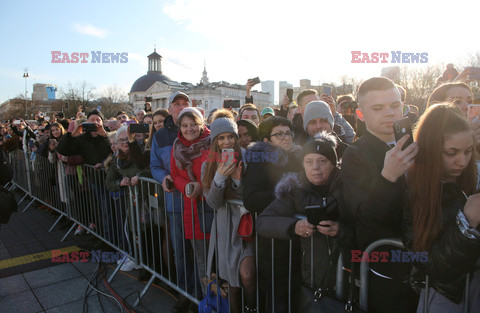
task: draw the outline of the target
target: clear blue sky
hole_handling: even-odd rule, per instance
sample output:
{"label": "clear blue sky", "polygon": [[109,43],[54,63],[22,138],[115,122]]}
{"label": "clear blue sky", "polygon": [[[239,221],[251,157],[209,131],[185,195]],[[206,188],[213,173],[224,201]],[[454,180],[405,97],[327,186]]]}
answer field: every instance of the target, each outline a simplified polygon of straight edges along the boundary
{"label": "clear blue sky", "polygon": [[[445,18],[456,12],[478,12],[479,3],[460,0],[455,2],[454,9],[412,0],[387,5],[382,0],[370,3],[354,1],[328,2],[301,0],[290,2],[245,0],[241,1],[216,0],[122,1],[5,1],[0,12],[1,41],[0,58],[0,103],[24,92],[23,68],[27,67],[29,72],[28,89],[30,95],[33,83],[49,83],[63,87],[69,82],[87,81],[95,86],[98,96],[107,87],[115,85],[128,92],[136,79],[147,72],[147,55],[152,52],[155,43],[159,53],[164,57],[162,64],[164,74],[177,81],[199,82],[205,59],[210,81],[225,80],[234,83],[245,83],[248,78],[259,76],[263,80],[286,80],[297,86],[300,78],[309,78],[314,83],[334,81],[344,74],[363,79],[379,74],[383,64],[351,64],[351,50],[378,52],[397,50],[408,52],[428,52],[430,64],[437,62],[461,62],[471,53],[480,50],[475,35],[479,25],[477,19],[459,17]],[[100,64],[51,64],[51,53],[54,49],[64,52],[128,52],[128,63]],[[441,27],[447,20],[456,25]]]}

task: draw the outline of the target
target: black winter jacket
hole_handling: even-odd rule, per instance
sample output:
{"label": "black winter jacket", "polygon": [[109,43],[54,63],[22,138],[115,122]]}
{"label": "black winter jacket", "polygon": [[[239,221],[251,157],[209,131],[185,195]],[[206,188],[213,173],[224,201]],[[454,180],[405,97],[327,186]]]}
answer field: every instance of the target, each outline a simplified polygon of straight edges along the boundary
{"label": "black winter jacket", "polygon": [[[275,187],[276,199],[261,213],[256,222],[257,233],[267,238],[290,239],[299,238],[301,247],[301,274],[303,284],[315,289],[319,288],[333,290],[334,284],[335,267],[340,250],[340,246],[349,247],[352,239],[352,233],[348,226],[340,220],[340,233],[335,237],[328,237],[316,231],[312,237],[308,238],[299,237],[294,231],[295,225],[299,219],[298,215],[306,217],[305,206],[321,204],[324,197],[333,198],[337,201],[337,211],[345,210],[341,193],[341,181],[338,169],[334,169],[327,185],[323,186],[315,186],[308,182],[304,174],[288,173]],[[313,286],[311,282],[311,243],[312,239],[314,244],[313,269]]]}
{"label": "black winter jacket", "polygon": [[108,155],[112,153],[109,142],[107,138],[99,135],[96,137],[92,137],[90,133],[86,133],[78,137],[72,137],[71,133],[67,133],[60,141],[57,148],[57,152],[65,156],[81,155],[85,163],[85,164],[94,165],[101,163],[106,159]]}
{"label": "black winter jacket", "polygon": [[[341,171],[343,186],[343,194],[349,217],[353,221],[355,232],[354,248],[364,250],[370,244],[380,239],[387,238],[401,238],[403,224],[403,209],[406,198],[405,189],[405,176],[400,177],[395,183],[390,182],[381,175],[384,163],[385,155],[389,148],[387,144],[372,134],[367,132],[364,136],[348,147],[344,154]],[[411,267],[408,263],[385,263],[379,262],[370,264],[371,268],[379,273],[401,281],[407,280]],[[374,251],[385,251],[389,252],[397,247],[385,246]]]}
{"label": "black winter jacket", "polygon": [[[280,180],[284,174],[291,172],[300,172],[302,165],[301,161],[298,156],[299,148],[295,146],[291,151],[287,152],[269,143],[263,142],[251,143],[245,154],[245,159],[247,164],[245,178],[243,194],[243,200],[245,208],[250,211],[253,215],[255,211],[260,214],[275,198],[274,190],[276,185]],[[274,262],[275,295],[279,300],[288,293],[288,283],[289,241],[285,240],[273,240],[274,248]],[[271,254],[272,246],[272,240],[258,235],[258,241],[259,283],[261,288],[267,290],[271,288],[272,271],[272,258]],[[294,258],[292,263],[294,266],[292,273],[294,285],[299,277],[295,275],[299,270],[299,260]],[[298,248],[298,240],[294,240],[293,245],[294,249]]]}
{"label": "black winter jacket", "polygon": [[[473,272],[479,268],[475,265],[480,259],[480,238],[470,239],[461,233],[457,220],[457,213],[464,208],[466,201],[466,197],[458,185],[453,183],[443,183],[442,194],[442,225],[439,237],[434,244],[428,251],[428,261],[424,263],[415,263],[414,269],[412,270],[411,281],[414,286],[420,286],[425,279],[425,275],[429,275],[430,286],[450,300],[457,304],[462,301],[465,286],[466,274]],[[405,246],[411,248],[413,244],[413,237],[410,210],[406,208],[405,213],[405,229],[402,237]]]}

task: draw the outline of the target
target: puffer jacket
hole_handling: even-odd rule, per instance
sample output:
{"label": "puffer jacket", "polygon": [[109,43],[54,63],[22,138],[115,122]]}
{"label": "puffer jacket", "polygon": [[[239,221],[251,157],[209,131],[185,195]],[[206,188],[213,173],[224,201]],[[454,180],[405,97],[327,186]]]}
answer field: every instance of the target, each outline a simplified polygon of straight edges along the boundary
{"label": "puffer jacket", "polygon": [[[312,237],[304,238],[295,234],[295,225],[300,217],[306,218],[305,206],[322,204],[323,198],[336,199],[338,207],[334,210],[341,216],[340,211],[345,210],[341,194],[341,180],[338,169],[334,169],[327,184],[322,186],[315,186],[307,180],[304,173],[290,173],[285,175],[275,188],[276,199],[259,215],[256,221],[256,228],[258,233],[266,238],[291,239],[299,238],[301,250],[301,274],[303,284],[316,289],[333,290],[335,267],[340,251],[340,246],[349,247],[352,241],[352,232],[348,225],[339,219],[340,231],[336,237],[329,237],[316,231]],[[311,243],[312,239],[314,244],[313,267],[313,287],[311,283]]]}
{"label": "puffer jacket", "polygon": [[[428,251],[428,261],[423,263],[415,263],[410,279],[411,283],[417,287],[423,287],[423,282],[425,279],[425,275],[429,275],[430,286],[450,300],[457,304],[462,301],[462,295],[465,289],[466,274],[471,273],[478,269],[478,262],[480,259],[480,238],[470,239],[466,236],[462,234],[457,221],[457,216],[460,210],[463,211],[466,201],[466,197],[460,187],[454,183],[443,183],[442,194],[442,225],[439,237],[433,245]],[[403,242],[406,247],[411,248],[413,244],[413,234],[410,211],[407,207],[404,212],[405,216],[405,222],[403,234]]]}

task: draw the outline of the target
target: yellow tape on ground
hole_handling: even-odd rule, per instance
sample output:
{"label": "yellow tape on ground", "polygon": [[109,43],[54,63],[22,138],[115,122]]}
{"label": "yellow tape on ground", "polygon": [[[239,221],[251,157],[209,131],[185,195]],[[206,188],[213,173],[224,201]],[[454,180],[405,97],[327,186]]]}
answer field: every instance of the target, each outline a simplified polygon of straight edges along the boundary
{"label": "yellow tape on ground", "polygon": [[68,247],[47,251],[41,252],[23,256],[0,261],[0,269],[3,269],[11,267],[18,266],[34,262],[41,260],[50,259],[52,258],[52,251],[60,251],[64,253],[69,253],[82,250],[77,246]]}

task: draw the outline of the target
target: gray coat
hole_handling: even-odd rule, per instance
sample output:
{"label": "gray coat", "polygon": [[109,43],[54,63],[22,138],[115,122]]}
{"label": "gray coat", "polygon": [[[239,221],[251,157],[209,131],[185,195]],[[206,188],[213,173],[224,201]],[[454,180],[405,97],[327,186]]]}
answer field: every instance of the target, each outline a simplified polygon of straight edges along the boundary
{"label": "gray coat", "polygon": [[[207,267],[207,276],[211,273],[212,262],[214,251],[218,251],[218,273],[221,278],[229,282],[229,285],[233,287],[241,287],[241,282],[239,272],[241,262],[245,257],[254,255],[254,242],[244,242],[237,234],[238,226],[240,219],[244,212],[248,212],[244,207],[236,204],[229,204],[227,208],[224,197],[224,190],[227,182],[231,182],[235,194],[240,200],[243,188],[241,180],[235,182],[227,179],[226,177],[217,173],[209,189],[204,189],[204,195],[209,206],[216,212],[211,231]],[[202,180],[205,174],[206,163],[202,164]],[[218,249],[214,250],[217,243]]]}

